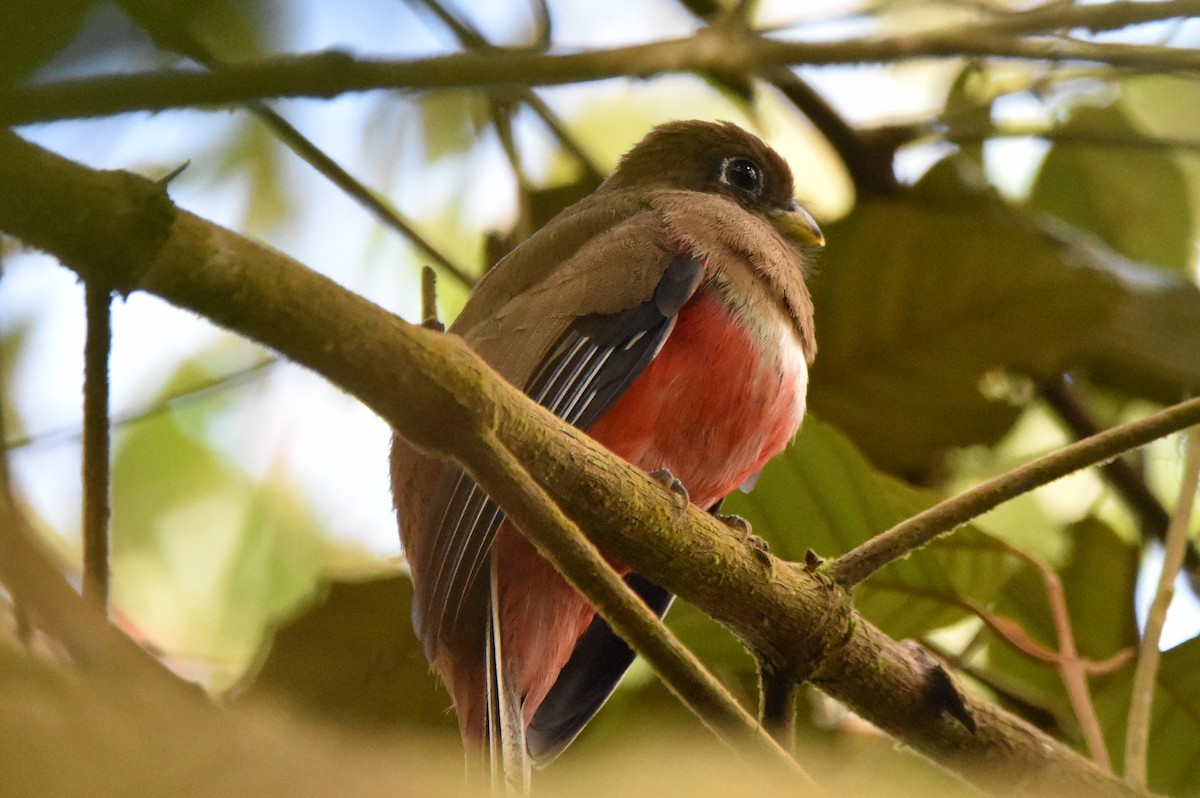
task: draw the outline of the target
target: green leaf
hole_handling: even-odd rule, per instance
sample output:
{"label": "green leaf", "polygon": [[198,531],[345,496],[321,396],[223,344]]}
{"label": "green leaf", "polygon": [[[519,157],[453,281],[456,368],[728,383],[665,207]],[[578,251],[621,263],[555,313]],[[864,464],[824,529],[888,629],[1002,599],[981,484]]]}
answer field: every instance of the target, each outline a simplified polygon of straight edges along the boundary
{"label": "green leaf", "polygon": [[[1130,258],[1182,271],[1190,264],[1193,252],[1193,213],[1187,183],[1170,149],[1155,146],[1130,122],[1119,107],[1112,105],[1102,108],[1078,107],[1068,122],[1057,130],[1058,140],[1047,155],[1029,200],[1029,206],[1053,215],[1077,227],[1091,231],[1116,250]],[[1093,144],[1097,139],[1113,143]]]}
{"label": "green leaf", "polygon": [[0,86],[19,82],[64,48],[76,33],[92,3],[88,0],[60,0],[50,3],[39,0],[6,0],[1,13],[3,20],[0,29]]}
{"label": "green leaf", "polygon": [[422,645],[409,623],[412,594],[411,581],[405,576],[391,575],[356,581],[330,582],[322,599],[288,621],[274,634],[258,672],[243,679],[243,686],[233,692],[241,699],[282,698],[326,720],[349,726],[369,728],[388,726],[421,727],[453,734],[457,730],[449,697],[424,657]]}
{"label": "green leaf", "polygon": [[1167,275],[1152,267],[1127,262],[1115,263],[1113,273],[1121,283],[1123,294],[1113,318],[1088,345],[1085,359],[1096,381],[1130,394],[1165,404],[1177,402],[1200,385],[1200,289],[1190,280]]}
{"label": "green leaf", "polygon": [[[789,450],[772,461],[751,493],[731,496],[726,510],[744,515],[753,525],[755,533],[766,539],[774,553],[788,560],[803,560],[808,548],[827,558],[841,554],[934,503],[934,496],[875,470],[852,444],[829,425],[809,416]],[[965,595],[982,604],[990,603],[1015,568],[1012,556],[1002,544],[972,527],[942,538],[905,559],[889,565],[856,590],[854,602],[863,615],[895,637],[916,637],[969,616],[960,598]]]}
{"label": "green leaf", "polygon": [[951,448],[996,441],[1014,422],[1021,408],[985,389],[988,376],[1009,370],[1037,375],[1051,373],[1070,363],[1081,347],[1112,314],[1120,293],[1114,281],[990,193],[969,187],[955,174],[952,162],[943,162],[913,189],[894,197],[865,200],[845,219],[828,228],[829,249],[812,281],[820,351],[811,376],[810,407],[851,437],[878,467],[919,479],[938,467],[942,453]]}
{"label": "green leaf", "polygon": [[424,132],[425,150],[428,160],[434,161],[463,152],[471,147],[487,122],[487,99],[478,92],[467,90],[431,91],[421,96],[419,101]]}
{"label": "green leaf", "polygon": [[[1197,777],[1197,764],[1200,760],[1200,638],[1195,638],[1162,654],[1156,682],[1148,749],[1148,780],[1151,791],[1181,797],[1200,796],[1200,781]],[[1109,748],[1115,760],[1120,761],[1125,744],[1126,726],[1132,688],[1133,668],[1130,664],[1096,696],[1097,711],[1104,727]]]}

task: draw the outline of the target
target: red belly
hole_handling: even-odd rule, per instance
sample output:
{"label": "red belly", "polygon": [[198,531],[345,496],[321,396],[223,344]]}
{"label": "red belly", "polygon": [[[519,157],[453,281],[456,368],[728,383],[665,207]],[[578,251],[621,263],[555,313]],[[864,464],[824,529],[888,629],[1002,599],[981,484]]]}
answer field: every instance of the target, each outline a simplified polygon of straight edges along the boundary
{"label": "red belly", "polygon": [[[682,309],[673,331],[657,357],[588,432],[615,453],[647,471],[666,468],[686,486],[692,501],[703,508],[710,507],[753,475],[792,438],[802,415],[803,374],[786,373],[772,362],[765,362],[748,333],[734,322],[718,297],[710,290],[700,292]],[[593,615],[593,610],[510,524],[503,525],[495,541],[499,558],[501,614],[510,677],[525,700],[526,720],[536,711]],[[614,562],[622,573],[629,569]]]}

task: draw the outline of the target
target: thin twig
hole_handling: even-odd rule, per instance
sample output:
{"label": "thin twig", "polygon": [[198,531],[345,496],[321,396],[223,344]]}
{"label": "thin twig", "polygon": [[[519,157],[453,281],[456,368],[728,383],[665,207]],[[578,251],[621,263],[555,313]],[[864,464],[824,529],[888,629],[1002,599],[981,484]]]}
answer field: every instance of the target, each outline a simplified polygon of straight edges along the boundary
{"label": "thin twig", "polygon": [[[1064,655],[1043,645],[1031,637],[1021,625],[1012,618],[994,613],[981,604],[968,597],[958,597],[954,602],[978,617],[985,626],[1015,651],[1034,662],[1061,669],[1064,659]],[[1126,648],[1104,660],[1097,661],[1084,657],[1077,657],[1082,669],[1089,675],[1106,675],[1114,672],[1129,662],[1134,656],[1132,648]]]}
{"label": "thin twig", "polygon": [[[532,89],[524,87],[513,90],[513,98],[529,107],[542,121],[563,147],[577,162],[585,172],[588,179],[597,182],[604,178],[604,173],[582,147],[558,117]],[[423,8],[435,16],[455,37],[462,47],[483,50],[498,49],[482,33],[467,21],[449,11],[444,5],[436,0],[417,0],[417,8]],[[549,35],[551,25],[549,13],[543,2],[535,2],[534,8],[537,21],[535,25],[537,36]]]}
{"label": "thin twig", "polygon": [[999,16],[984,26],[998,33],[1015,34],[1033,34],[1081,28],[1094,32],[1120,29],[1150,22],[1200,15],[1200,3],[1196,0],[1168,0],[1164,2],[1134,2],[1124,1],[1110,2],[1098,6],[1083,6],[1070,3],[1055,3],[1022,12],[1009,12]]}
{"label": "thin twig", "polygon": [[[354,177],[277,112],[261,101],[255,100],[244,103],[244,107],[254,115],[286,146],[344,193],[373,215],[378,221],[400,233],[418,249],[469,289],[477,279],[460,266],[416,229],[415,225],[384,200]],[[165,35],[168,44],[214,72],[225,68],[225,64],[200,41],[183,28],[172,27]],[[142,14],[139,3],[127,0],[121,4],[137,19],[141,20],[148,16],[154,23],[142,22],[143,26],[152,37],[157,33],[155,26],[162,17],[158,13]]]}
{"label": "thin twig", "polygon": [[727,690],[661,622],[604,559],[598,550],[580,531],[507,448],[494,435],[485,433],[471,460],[473,477],[533,544],[595,608],[621,637],[643,656],[668,687],[721,738],[751,743],[778,765],[802,780],[808,789],[821,790],[806,772],[763,731]]}
{"label": "thin twig", "polygon": [[[143,408],[114,418],[109,425],[114,429],[147,420],[192,402],[200,400],[216,392],[244,384],[258,377],[263,370],[286,361],[269,354],[261,360],[242,369],[217,376],[194,387],[162,398]],[[4,441],[5,452],[22,448],[83,439],[81,427],[71,425],[18,436]]]}
{"label": "thin twig", "polygon": [[1061,580],[1056,572],[1036,558],[1019,553],[1025,561],[1038,571],[1042,579],[1055,629],[1059,657],[1057,667],[1074,714],[1092,759],[1108,773],[1112,770],[1111,760],[1104,738],[1103,731],[1090,693],[1086,660],[1080,656],[1075,640],[1067,604]]}
{"label": "thin twig", "polygon": [[990,480],[909,518],[825,565],[823,571],[846,589],[854,586],[888,563],[900,558],[1009,500],[1086,467],[1102,463],[1125,452],[1200,422],[1200,398],[1195,398],[1169,407],[1150,416],[1118,426],[1067,446]]}
{"label": "thin twig", "polygon": [[110,476],[109,397],[109,360],[111,345],[111,291],[107,286],[93,280],[86,283],[86,334],[83,397],[83,445],[82,449],[83,511],[83,566],[82,593],[85,599],[106,613],[108,604],[110,565],[109,560]]}
{"label": "thin twig", "polygon": [[[1014,123],[1005,124],[978,129],[955,128],[952,124],[942,133],[934,133],[943,140],[958,143],[976,143],[998,138],[1035,138],[1057,144],[1157,152],[1177,150],[1191,152],[1200,150],[1200,139],[1171,137],[1140,138],[1132,134],[1123,134],[1100,130],[1058,129],[1035,123],[1020,124]],[[929,129],[914,125],[908,142],[931,135]]]}
{"label": "thin twig", "polygon": [[1127,726],[1125,754],[1125,778],[1134,787],[1144,788],[1146,784],[1147,756],[1151,716],[1160,654],[1159,643],[1167,612],[1174,594],[1174,582],[1182,564],[1185,543],[1197,491],[1200,487],[1200,427],[1193,427],[1186,436],[1187,451],[1179,497],[1167,532],[1163,565],[1155,595],[1148,614],[1133,681],[1132,696]]}
{"label": "thin twig", "polygon": [[426,264],[421,271],[422,324],[425,328],[443,332],[445,328],[438,316],[437,301],[437,275],[435,270]]}
{"label": "thin twig", "polygon": [[[1140,520],[1143,538],[1153,537],[1161,541],[1165,539],[1170,518],[1166,510],[1150,489],[1144,478],[1126,458],[1119,457],[1099,466],[1100,470],[1109,483],[1124,499],[1128,507]],[[1062,374],[1040,385],[1041,394],[1076,437],[1081,439],[1099,433],[1102,428]],[[1186,545],[1184,566],[1194,584],[1200,584],[1200,555],[1194,543],[1189,540]]]}
{"label": "thin twig", "polygon": [[974,57],[1054,63],[1094,63],[1122,67],[1155,68],[1168,72],[1200,70],[1200,51],[1184,48],[1068,40],[1023,39],[970,27],[888,37],[832,42],[794,42],[766,38],[728,26],[720,31],[709,27],[692,36],[637,45],[572,53],[546,53],[494,48],[409,61],[364,60],[336,51],[271,57],[227,66],[204,73],[181,69],[95,77],[5,88],[0,94],[0,125],[19,125],[58,119],[110,115],[132,111],[234,104],[279,97],[329,97],[348,92],[378,89],[472,88],[511,93],[512,86],[559,85],[622,77],[642,77],[678,72],[709,74],[758,74],[779,66],[895,63],[920,59]]}

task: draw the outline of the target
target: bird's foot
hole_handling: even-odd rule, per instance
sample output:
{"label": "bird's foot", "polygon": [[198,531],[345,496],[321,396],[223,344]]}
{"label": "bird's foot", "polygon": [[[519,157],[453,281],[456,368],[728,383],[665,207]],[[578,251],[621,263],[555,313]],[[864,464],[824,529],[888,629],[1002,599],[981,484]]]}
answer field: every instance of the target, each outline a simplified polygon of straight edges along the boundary
{"label": "bird's foot", "polygon": [[649,476],[664,487],[676,500],[680,510],[685,510],[690,502],[690,498],[686,488],[679,479],[677,479],[667,468],[661,468],[649,473]]}
{"label": "bird's foot", "polygon": [[771,565],[772,559],[767,542],[762,538],[752,533],[752,527],[746,519],[738,515],[716,514],[715,518],[736,534],[741,543],[749,546],[758,559],[767,565]]}
{"label": "bird's foot", "polygon": [[[751,538],[762,540],[752,534],[752,528],[750,523],[744,518],[738,515],[732,514],[723,514],[717,513],[714,517],[736,534],[742,543],[750,543]],[[765,541],[763,545],[765,548]]]}

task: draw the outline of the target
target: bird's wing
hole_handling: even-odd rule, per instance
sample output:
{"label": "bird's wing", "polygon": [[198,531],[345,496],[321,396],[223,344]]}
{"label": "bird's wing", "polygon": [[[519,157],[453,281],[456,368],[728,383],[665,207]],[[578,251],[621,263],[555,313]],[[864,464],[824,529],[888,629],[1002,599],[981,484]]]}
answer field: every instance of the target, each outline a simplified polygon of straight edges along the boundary
{"label": "bird's wing", "polygon": [[[620,311],[578,314],[560,331],[524,381],[524,390],[537,402],[575,426],[586,428],[608,409],[657,354],[672,329],[679,310],[695,290],[703,273],[702,262],[692,256],[668,254],[660,249],[657,281],[647,299]],[[432,658],[440,645],[464,638],[479,639],[471,624],[478,624],[487,601],[486,580],[480,580],[494,536],[504,518],[502,510],[462,471],[450,470],[443,476],[431,516],[419,547],[409,552],[414,578],[414,621]],[[481,349],[506,338],[489,329]],[[592,279],[566,275],[560,285],[571,279]],[[518,336],[516,341],[527,341],[532,335]]]}

